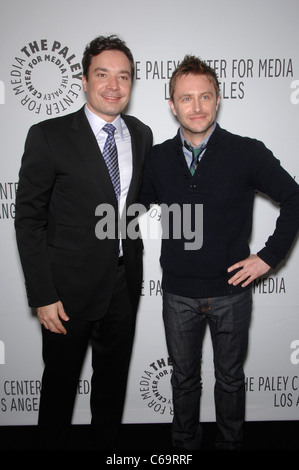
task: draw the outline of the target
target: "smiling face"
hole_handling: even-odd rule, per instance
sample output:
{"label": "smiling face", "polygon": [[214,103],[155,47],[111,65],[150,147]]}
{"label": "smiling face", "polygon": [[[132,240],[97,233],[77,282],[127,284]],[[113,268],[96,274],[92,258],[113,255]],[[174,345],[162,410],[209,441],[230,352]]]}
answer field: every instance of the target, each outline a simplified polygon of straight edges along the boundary
{"label": "smiling face", "polygon": [[128,58],[122,51],[116,50],[106,50],[92,57],[88,72],[88,79],[84,75],[82,80],[84,91],[86,92],[87,104],[92,111],[107,122],[112,122],[126,107],[129,101],[132,83],[131,72],[131,66]]}
{"label": "smiling face", "polygon": [[213,84],[206,75],[202,75],[190,73],[178,78],[175,85],[173,100],[169,101],[170,106],[173,113],[177,118],[182,128],[183,135],[192,145],[197,146],[210,134],[215,120],[219,105],[220,99]]}

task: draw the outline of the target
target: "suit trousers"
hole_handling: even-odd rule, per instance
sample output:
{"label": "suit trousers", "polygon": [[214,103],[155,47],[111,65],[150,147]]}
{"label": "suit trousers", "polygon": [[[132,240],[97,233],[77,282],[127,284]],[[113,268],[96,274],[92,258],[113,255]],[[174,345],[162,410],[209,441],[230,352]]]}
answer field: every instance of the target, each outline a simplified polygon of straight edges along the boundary
{"label": "suit trousers", "polygon": [[199,419],[200,401],[202,386],[201,375],[202,345],[207,323],[210,330],[214,357],[215,379],[214,395],[218,433],[216,443],[216,447],[220,449],[239,449],[242,443],[243,426],[245,417],[245,380],[243,366],[246,357],[248,341],[248,333],[251,315],[252,303],[252,294],[250,289],[239,294],[203,299],[196,299],[184,297],[164,292],[163,297],[163,315],[168,351],[173,364],[172,382],[174,413],[172,429],[172,438],[174,447],[192,450],[200,449],[202,437],[202,429]]}
{"label": "suit trousers", "polygon": [[70,320],[64,323],[67,330],[67,335],[52,333],[42,327],[43,339],[43,357],[45,365],[43,374],[38,423],[40,434],[40,447],[54,449],[64,448],[67,444],[79,379],[87,348],[90,342],[92,353],[92,370],[90,403],[94,444],[91,448],[105,449],[117,446],[116,440],[121,422],[126,390],[128,372],[134,336],[136,313],[132,308],[127,287],[124,266],[119,266],[113,294],[108,311],[99,321],[90,321],[74,319],[69,314]]}

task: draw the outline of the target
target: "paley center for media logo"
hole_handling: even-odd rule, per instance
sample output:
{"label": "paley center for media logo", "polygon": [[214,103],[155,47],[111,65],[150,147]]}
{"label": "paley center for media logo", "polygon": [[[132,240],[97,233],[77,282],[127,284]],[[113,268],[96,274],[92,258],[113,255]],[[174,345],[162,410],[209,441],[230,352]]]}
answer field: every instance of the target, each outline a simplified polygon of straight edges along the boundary
{"label": "paley center for media logo", "polygon": [[82,72],[81,63],[68,45],[64,45],[59,40],[43,39],[34,40],[23,46],[14,58],[11,67],[10,76],[10,80],[13,92],[24,108],[34,113],[52,117],[58,115],[62,114],[73,106],[81,95],[82,83],[81,84]]}
{"label": "paley center for media logo", "polygon": [[140,397],[149,409],[154,413],[158,415],[164,415],[173,416],[173,407],[171,383],[171,377],[173,368],[172,363],[169,357],[162,357],[147,365],[140,377],[139,388]]}

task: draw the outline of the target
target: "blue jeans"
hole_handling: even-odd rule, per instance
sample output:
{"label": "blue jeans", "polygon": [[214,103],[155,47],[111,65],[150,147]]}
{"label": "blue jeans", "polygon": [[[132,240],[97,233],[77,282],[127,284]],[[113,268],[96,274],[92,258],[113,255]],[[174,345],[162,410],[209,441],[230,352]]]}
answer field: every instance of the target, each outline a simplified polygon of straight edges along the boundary
{"label": "blue jeans", "polygon": [[210,330],[214,355],[215,381],[214,395],[218,433],[216,447],[224,449],[239,449],[242,442],[243,425],[245,417],[245,389],[243,365],[246,357],[248,341],[248,333],[251,315],[252,303],[252,290],[246,290],[240,294],[202,299],[189,298],[163,292],[163,315],[168,351],[173,364],[172,385],[173,394],[174,416],[172,430],[172,439],[174,447],[189,449],[199,449],[201,444],[202,430],[199,421],[199,414],[201,390],[201,369],[202,345],[207,322]]}

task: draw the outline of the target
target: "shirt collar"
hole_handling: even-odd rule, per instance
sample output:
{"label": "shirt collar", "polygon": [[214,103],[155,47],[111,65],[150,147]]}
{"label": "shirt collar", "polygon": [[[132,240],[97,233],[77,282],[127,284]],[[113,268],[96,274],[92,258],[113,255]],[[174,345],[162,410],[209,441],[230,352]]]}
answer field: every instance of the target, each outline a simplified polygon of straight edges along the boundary
{"label": "shirt collar", "polygon": [[[216,123],[214,122],[212,131],[211,132],[196,148],[200,147],[205,144],[206,146],[210,138],[216,127]],[[180,126],[180,135],[182,142],[183,146],[185,141],[189,144],[188,145],[192,146],[192,144],[185,139],[182,132],[182,128]]]}
{"label": "shirt collar", "polygon": [[[98,134],[107,122],[101,118],[92,111],[90,109],[86,103],[85,108],[85,113],[93,132],[96,137]],[[115,132],[119,134],[122,139],[123,137],[123,132],[121,122],[121,117],[119,114],[111,124],[115,125],[116,130]]]}

